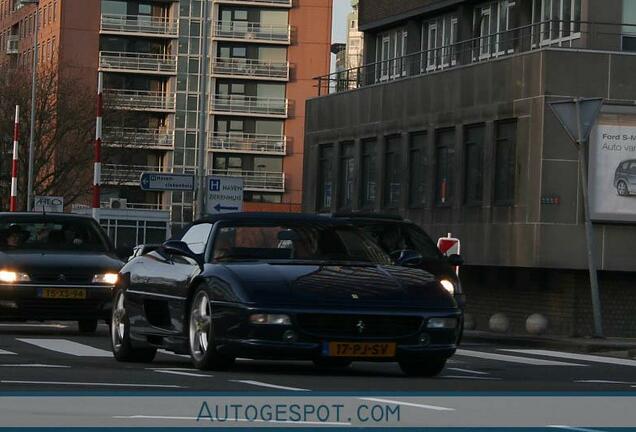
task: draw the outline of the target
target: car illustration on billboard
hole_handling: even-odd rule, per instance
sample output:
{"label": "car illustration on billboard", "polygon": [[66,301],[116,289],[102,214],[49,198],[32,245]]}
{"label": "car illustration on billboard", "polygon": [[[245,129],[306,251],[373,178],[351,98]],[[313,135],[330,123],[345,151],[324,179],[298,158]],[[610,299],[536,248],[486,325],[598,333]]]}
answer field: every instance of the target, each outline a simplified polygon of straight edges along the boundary
{"label": "car illustration on billboard", "polygon": [[619,196],[628,196],[636,194],[636,159],[621,161],[616,169],[613,183]]}

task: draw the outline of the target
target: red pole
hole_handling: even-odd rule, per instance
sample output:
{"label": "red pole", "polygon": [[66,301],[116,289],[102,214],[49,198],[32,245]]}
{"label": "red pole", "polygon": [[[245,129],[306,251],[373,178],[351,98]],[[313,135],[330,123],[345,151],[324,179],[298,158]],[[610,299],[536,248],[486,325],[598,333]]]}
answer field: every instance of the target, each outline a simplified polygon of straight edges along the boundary
{"label": "red pole", "polygon": [[18,165],[19,131],[19,107],[20,106],[16,105],[15,118],[14,129],[13,152],[12,162],[11,181],[10,212],[17,212],[17,203],[18,181]]}
{"label": "red pole", "polygon": [[98,212],[100,207],[101,183],[101,154],[102,132],[103,99],[103,73],[99,71],[98,76],[97,103],[96,128],[96,134],[94,150],[94,171],[93,194],[92,206],[93,210],[93,217],[99,221]]}

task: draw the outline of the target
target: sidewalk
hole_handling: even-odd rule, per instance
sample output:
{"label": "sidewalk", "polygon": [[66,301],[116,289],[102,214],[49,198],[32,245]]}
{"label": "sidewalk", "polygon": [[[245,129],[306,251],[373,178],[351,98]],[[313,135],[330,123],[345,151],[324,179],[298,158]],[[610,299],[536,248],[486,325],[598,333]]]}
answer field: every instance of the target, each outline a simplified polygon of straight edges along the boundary
{"label": "sidewalk", "polygon": [[566,349],[589,353],[596,352],[608,352],[625,351],[626,357],[636,357],[636,339],[628,338],[616,338],[596,339],[589,337],[573,338],[569,337],[547,336],[512,335],[481,331],[467,331],[464,332],[463,343],[480,342],[496,342],[531,347],[547,347],[561,349]]}

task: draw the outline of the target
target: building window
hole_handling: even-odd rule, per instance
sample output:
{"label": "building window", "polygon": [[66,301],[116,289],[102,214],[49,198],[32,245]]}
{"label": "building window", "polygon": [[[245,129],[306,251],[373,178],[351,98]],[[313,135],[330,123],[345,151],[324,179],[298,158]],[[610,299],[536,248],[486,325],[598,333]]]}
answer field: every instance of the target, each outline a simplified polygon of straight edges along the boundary
{"label": "building window", "polygon": [[475,32],[480,36],[479,51],[479,57],[481,59],[512,52],[514,39],[506,32],[515,28],[513,8],[517,5],[515,1],[507,0],[500,0],[484,4],[475,8],[474,23]]}
{"label": "building window", "polygon": [[333,145],[324,145],[320,147],[319,154],[318,204],[317,206],[319,210],[328,210],[331,208],[333,193]]}
{"label": "building window", "polygon": [[376,56],[377,61],[381,62],[376,79],[382,81],[390,78],[394,78],[406,75],[406,66],[403,58],[406,54],[407,42],[407,31],[402,29],[398,29],[378,35],[378,49]]}
{"label": "building window", "polygon": [[436,164],[435,175],[435,198],[437,206],[447,206],[451,204],[453,196],[453,177],[455,146],[455,132],[453,128],[437,130],[436,135],[435,162]]}
{"label": "building window", "polygon": [[412,207],[423,207],[426,203],[426,192],[428,189],[427,184],[428,164],[427,148],[426,144],[427,140],[427,134],[425,133],[414,133],[410,135],[409,152],[409,205]]}
{"label": "building window", "polygon": [[360,204],[362,208],[372,208],[375,206],[376,194],[376,175],[377,165],[376,160],[377,144],[375,139],[362,141],[361,179],[361,200]]}
{"label": "building window", "polygon": [[623,41],[622,46],[623,50],[634,52],[636,51],[636,26],[632,25],[636,23],[636,3],[632,0],[623,0],[623,14],[622,23],[628,23],[623,25],[622,31],[623,37]]}
{"label": "building window", "polygon": [[483,200],[483,153],[485,126],[482,124],[480,125],[469,126],[465,128],[464,139],[465,170],[464,177],[465,205],[480,205]]}
{"label": "building window", "polygon": [[340,165],[340,178],[339,182],[340,186],[339,195],[339,207],[349,209],[352,207],[353,201],[354,169],[354,144],[350,142],[341,144]]}
{"label": "building window", "polygon": [[517,125],[516,120],[499,121],[496,125],[495,160],[495,192],[494,201],[495,205],[504,206],[512,206],[514,203],[515,181],[516,175],[516,139]]}
{"label": "building window", "polygon": [[400,150],[401,144],[401,137],[398,135],[394,136],[386,137],[385,154],[384,198],[384,206],[387,208],[395,208],[399,207],[401,195],[401,173],[402,169],[400,161],[400,157],[402,153]]}
{"label": "building window", "polygon": [[541,23],[538,30],[540,42],[543,44],[557,43],[574,39],[579,38],[581,29],[581,0],[533,0],[533,14],[535,23]]}
{"label": "building window", "polygon": [[456,64],[456,48],[453,46],[457,43],[458,33],[458,20],[456,16],[447,15],[424,23],[422,27],[422,51],[426,51],[425,61],[422,57],[421,71],[446,67]]}

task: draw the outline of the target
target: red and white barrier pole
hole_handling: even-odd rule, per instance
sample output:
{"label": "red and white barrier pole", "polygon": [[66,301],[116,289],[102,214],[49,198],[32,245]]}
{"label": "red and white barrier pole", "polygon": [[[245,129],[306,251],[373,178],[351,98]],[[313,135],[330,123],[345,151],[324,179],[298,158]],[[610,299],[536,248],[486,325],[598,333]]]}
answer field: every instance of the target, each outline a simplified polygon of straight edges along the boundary
{"label": "red and white barrier pole", "polygon": [[103,98],[103,73],[99,71],[98,76],[97,101],[96,130],[96,133],[94,149],[94,171],[92,212],[93,218],[99,221],[98,213],[100,206],[101,184],[101,155],[102,133]]}
{"label": "red and white barrier pole", "polygon": [[13,148],[12,166],[11,175],[11,185],[10,208],[10,212],[16,212],[17,210],[18,177],[18,164],[19,156],[18,158],[19,142],[19,119],[20,107],[16,104],[15,117],[14,127]]}

